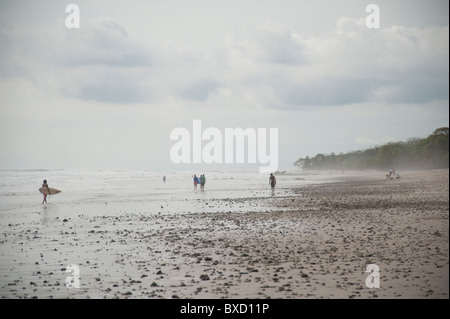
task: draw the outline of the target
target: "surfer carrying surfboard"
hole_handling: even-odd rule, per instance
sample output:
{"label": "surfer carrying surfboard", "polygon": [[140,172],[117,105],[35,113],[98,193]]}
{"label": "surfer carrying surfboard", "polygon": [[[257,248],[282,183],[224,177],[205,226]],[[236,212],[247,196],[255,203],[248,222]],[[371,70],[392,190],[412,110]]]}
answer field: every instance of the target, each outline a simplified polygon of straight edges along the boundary
{"label": "surfer carrying surfboard", "polygon": [[50,194],[50,190],[48,185],[47,180],[44,180],[42,186],[42,187],[47,189],[48,193],[44,192],[43,193],[43,200],[42,204],[44,204],[44,202],[47,203],[47,200],[46,199],[48,194]]}
{"label": "surfer carrying surfboard", "polygon": [[44,179],[42,186],[39,190],[43,195],[43,199],[42,204],[47,203],[47,199],[46,201],[47,195],[54,195],[60,193],[61,191],[57,189],[51,188],[48,185],[47,181],[45,180]]}

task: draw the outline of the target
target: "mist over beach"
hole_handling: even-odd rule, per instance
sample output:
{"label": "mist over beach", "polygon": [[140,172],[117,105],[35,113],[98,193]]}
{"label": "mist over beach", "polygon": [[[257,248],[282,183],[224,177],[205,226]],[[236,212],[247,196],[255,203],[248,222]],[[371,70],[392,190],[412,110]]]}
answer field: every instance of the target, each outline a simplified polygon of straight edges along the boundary
{"label": "mist over beach", "polygon": [[[255,300],[269,316],[283,317],[270,307],[264,309],[260,300],[289,299],[294,307],[303,299],[449,299],[449,3],[437,0],[380,0],[370,4],[358,0],[338,1],[199,1],[76,1],[70,4],[51,1],[0,1],[0,299],[140,299],[192,301],[193,311],[206,300]],[[223,314],[223,309],[210,309],[211,317]],[[171,308],[177,316],[190,308]]]}

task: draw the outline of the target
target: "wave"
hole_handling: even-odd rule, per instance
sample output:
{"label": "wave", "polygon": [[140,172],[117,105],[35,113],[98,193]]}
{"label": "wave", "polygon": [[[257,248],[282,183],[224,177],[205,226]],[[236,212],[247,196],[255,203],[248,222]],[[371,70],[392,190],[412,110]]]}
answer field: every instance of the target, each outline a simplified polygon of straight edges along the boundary
{"label": "wave", "polygon": [[5,172],[48,172],[52,170],[44,169],[2,169],[0,171]]}

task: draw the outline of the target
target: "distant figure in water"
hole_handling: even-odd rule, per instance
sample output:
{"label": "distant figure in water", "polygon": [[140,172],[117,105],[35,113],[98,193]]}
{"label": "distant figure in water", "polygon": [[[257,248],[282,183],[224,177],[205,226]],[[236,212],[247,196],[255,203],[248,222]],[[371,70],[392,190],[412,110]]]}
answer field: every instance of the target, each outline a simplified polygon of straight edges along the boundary
{"label": "distant figure in water", "polygon": [[194,190],[197,190],[197,185],[199,182],[199,178],[194,174],[193,180],[194,182]]}
{"label": "distant figure in water", "polygon": [[206,179],[204,174],[202,174],[200,178],[200,180],[201,190],[204,191],[204,187],[206,182]]}
{"label": "distant figure in water", "polygon": [[43,180],[42,188],[43,187],[47,188],[48,193],[49,194],[45,194],[43,192],[43,199],[42,204],[44,204],[44,202],[47,203],[47,199],[46,201],[47,195],[50,194],[50,190],[48,185],[47,180]]}
{"label": "distant figure in water", "polygon": [[276,180],[275,176],[271,173],[270,175],[269,182],[270,185],[272,190],[272,194],[274,194],[275,190]]}
{"label": "distant figure in water", "polygon": [[386,179],[392,179],[393,178],[392,174],[393,176],[393,172],[392,168],[390,168],[388,174],[386,174]]}
{"label": "distant figure in water", "polygon": [[166,180],[166,176],[163,177],[163,181],[165,184]]}

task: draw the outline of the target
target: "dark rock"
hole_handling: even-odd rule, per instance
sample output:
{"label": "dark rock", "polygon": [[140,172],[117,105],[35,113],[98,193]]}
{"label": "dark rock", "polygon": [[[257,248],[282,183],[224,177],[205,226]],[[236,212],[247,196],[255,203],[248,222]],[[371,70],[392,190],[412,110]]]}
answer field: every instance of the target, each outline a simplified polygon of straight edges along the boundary
{"label": "dark rock", "polygon": [[209,276],[206,274],[202,274],[201,276],[200,274],[200,279],[205,281],[210,280]]}

